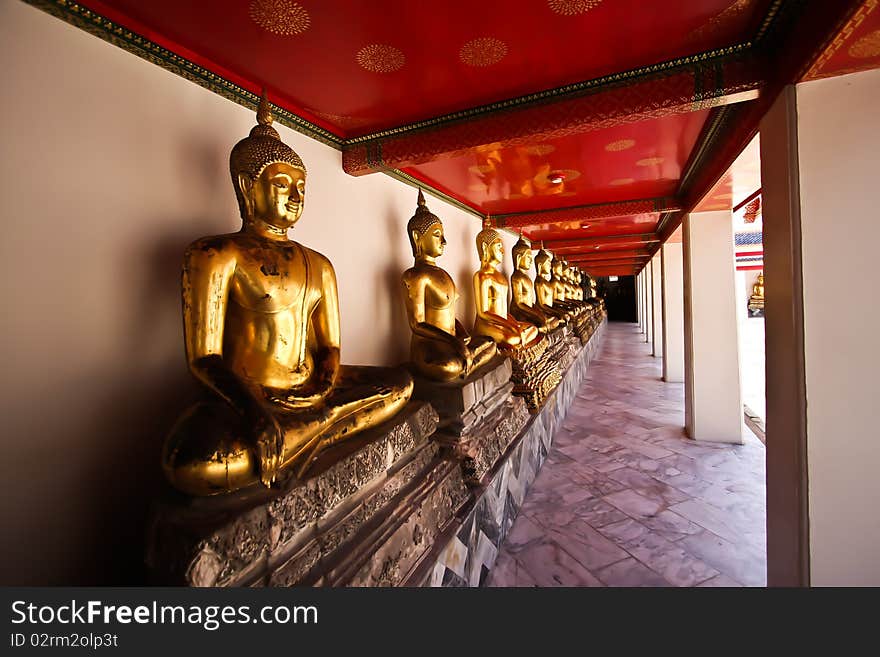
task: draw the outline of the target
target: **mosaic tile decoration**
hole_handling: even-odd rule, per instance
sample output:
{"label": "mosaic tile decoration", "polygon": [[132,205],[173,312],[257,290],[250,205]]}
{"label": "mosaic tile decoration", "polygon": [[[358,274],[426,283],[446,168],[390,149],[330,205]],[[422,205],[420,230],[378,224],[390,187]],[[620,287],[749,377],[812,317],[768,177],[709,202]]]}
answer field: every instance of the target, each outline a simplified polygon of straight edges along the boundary
{"label": "mosaic tile decoration", "polygon": [[607,325],[607,318],[598,327],[594,334],[565,373],[561,384],[547,399],[542,409],[529,422],[515,445],[497,467],[494,474],[483,490],[476,493],[476,500],[463,517],[455,533],[441,551],[433,567],[422,582],[423,586],[478,587],[484,583],[494,564],[500,547],[511,528],[528,490],[546,458],[554,436],[572,404],[590,363],[600,348]]}

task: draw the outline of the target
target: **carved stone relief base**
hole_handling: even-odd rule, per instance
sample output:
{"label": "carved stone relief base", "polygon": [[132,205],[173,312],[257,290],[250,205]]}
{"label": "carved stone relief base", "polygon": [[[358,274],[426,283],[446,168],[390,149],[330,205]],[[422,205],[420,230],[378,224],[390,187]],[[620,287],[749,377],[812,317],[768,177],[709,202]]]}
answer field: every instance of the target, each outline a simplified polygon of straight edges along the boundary
{"label": "carved stone relief base", "polygon": [[427,402],[412,402],[390,421],[323,452],[311,470],[315,474],[303,482],[291,482],[273,490],[257,487],[226,496],[207,498],[189,498],[170,492],[153,510],[147,559],[156,583],[191,586],[396,585],[405,581],[469,497],[459,465],[445,456],[441,447],[430,439],[438,424],[437,414]]}
{"label": "carved stone relief base", "polygon": [[529,488],[547,456],[554,436],[571,406],[592,359],[600,347],[607,323],[604,317],[586,345],[579,349],[575,360],[565,372],[561,383],[548,397],[544,405],[530,421],[480,487],[473,491],[473,499],[462,511],[430,555],[414,573],[408,584],[428,586],[479,586],[484,582],[495,562],[498,550],[509,532]]}
{"label": "carved stone relief base", "polygon": [[522,400],[512,395],[515,385],[511,381],[513,366],[509,358],[498,355],[462,382],[443,383],[415,377],[413,398],[430,401],[439,414],[439,426],[434,438],[437,443],[449,448],[454,457],[461,461],[462,474],[468,484],[477,485],[528,421],[528,412]]}

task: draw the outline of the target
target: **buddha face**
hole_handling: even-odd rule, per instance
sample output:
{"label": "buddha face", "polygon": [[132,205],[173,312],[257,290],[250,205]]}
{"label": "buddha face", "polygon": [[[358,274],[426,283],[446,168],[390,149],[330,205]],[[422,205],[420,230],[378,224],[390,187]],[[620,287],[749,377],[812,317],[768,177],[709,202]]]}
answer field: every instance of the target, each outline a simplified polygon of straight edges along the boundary
{"label": "buddha face", "polygon": [[438,222],[434,224],[420,236],[415,232],[413,232],[413,239],[417,247],[417,254],[432,258],[436,258],[443,254],[446,243],[442,224]]}
{"label": "buddha face", "polygon": [[517,268],[523,272],[527,272],[531,269],[533,261],[533,257],[532,253],[530,249],[525,249],[519,253],[516,264]]}
{"label": "buddha face", "polygon": [[542,278],[546,278],[550,274],[551,270],[551,262],[549,258],[541,258],[535,260],[537,271]]}
{"label": "buddha face", "polygon": [[304,205],[305,183],[305,173],[289,164],[280,162],[267,165],[253,184],[248,185],[246,180],[241,180],[252,218],[277,228],[286,229],[292,227],[300,218]]}
{"label": "buddha face", "polygon": [[486,262],[493,265],[500,264],[503,260],[503,242],[499,239],[495,239],[486,247],[484,247],[484,257]]}

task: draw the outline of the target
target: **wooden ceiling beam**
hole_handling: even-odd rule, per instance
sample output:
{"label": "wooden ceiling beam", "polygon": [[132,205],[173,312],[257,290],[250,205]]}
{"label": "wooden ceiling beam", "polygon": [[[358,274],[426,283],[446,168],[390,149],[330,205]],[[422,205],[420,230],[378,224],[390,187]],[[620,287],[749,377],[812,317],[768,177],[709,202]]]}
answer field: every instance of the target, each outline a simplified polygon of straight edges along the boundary
{"label": "wooden ceiling beam", "polygon": [[660,240],[655,233],[640,233],[635,234],[604,236],[564,239],[557,240],[535,241],[531,244],[533,249],[545,248],[551,251],[562,249],[585,247],[623,245],[621,244],[645,245],[655,243]]}
{"label": "wooden ceiling beam", "polygon": [[498,215],[490,215],[493,225],[504,228],[524,228],[549,224],[576,221],[594,221],[609,218],[676,211],[681,209],[681,205],[676,199],[663,197],[567,207],[542,211],[517,213]]}
{"label": "wooden ceiling beam", "polygon": [[356,176],[413,166],[441,159],[467,155],[474,149],[490,144],[495,148],[529,145],[636,122],[736,103],[756,98],[764,82],[752,51],[731,48],[652,66],[642,70],[616,74],[599,80],[588,81],[515,99],[491,108],[477,108],[463,112],[348,140],[343,147],[343,167],[346,172]]}

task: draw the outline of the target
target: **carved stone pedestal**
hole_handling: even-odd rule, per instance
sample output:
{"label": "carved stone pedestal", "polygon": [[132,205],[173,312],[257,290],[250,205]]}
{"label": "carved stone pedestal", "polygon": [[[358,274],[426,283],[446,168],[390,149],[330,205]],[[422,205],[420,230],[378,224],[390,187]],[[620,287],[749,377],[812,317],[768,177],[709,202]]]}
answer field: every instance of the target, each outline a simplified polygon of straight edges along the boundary
{"label": "carved stone pedestal", "polygon": [[566,325],[558,328],[552,332],[547,334],[548,342],[547,352],[549,360],[555,363],[560,375],[563,376],[575,359],[580,350],[581,346],[580,340],[573,333],[571,328]]}
{"label": "carved stone pedestal", "polygon": [[439,426],[434,438],[437,443],[449,448],[454,456],[461,460],[463,476],[469,484],[476,485],[492,467],[527,421],[528,413],[522,400],[511,395],[515,385],[511,382],[512,364],[508,357],[498,356],[463,381],[444,383],[429,380],[416,376],[413,398],[429,401],[439,414]]}
{"label": "carved stone pedestal", "polygon": [[147,559],[156,583],[191,586],[396,585],[406,580],[469,497],[458,463],[447,458],[431,438],[438,424],[437,414],[427,402],[412,402],[392,420],[325,451],[313,465],[309,479],[270,490],[258,487],[211,498],[190,498],[171,492],[153,508]]}
{"label": "carved stone pedestal", "polygon": [[547,396],[560,382],[561,376],[556,364],[548,351],[550,341],[547,336],[543,336],[541,340],[529,347],[517,350],[500,351],[511,359],[512,365],[512,374],[511,379],[515,385],[513,393],[523,398],[528,408],[530,413],[535,413],[544,402]]}
{"label": "carved stone pedestal", "polygon": [[462,511],[443,539],[435,546],[431,556],[425,559],[410,581],[414,584],[429,586],[479,586],[484,583],[524,501],[528,490],[544,462],[551,447],[554,436],[563,422],[577,394],[590,363],[600,348],[606,324],[603,317],[590,341],[583,348],[577,340],[577,357],[565,372],[562,382],[548,397],[545,403],[526,425],[482,485],[472,490],[473,499]]}

